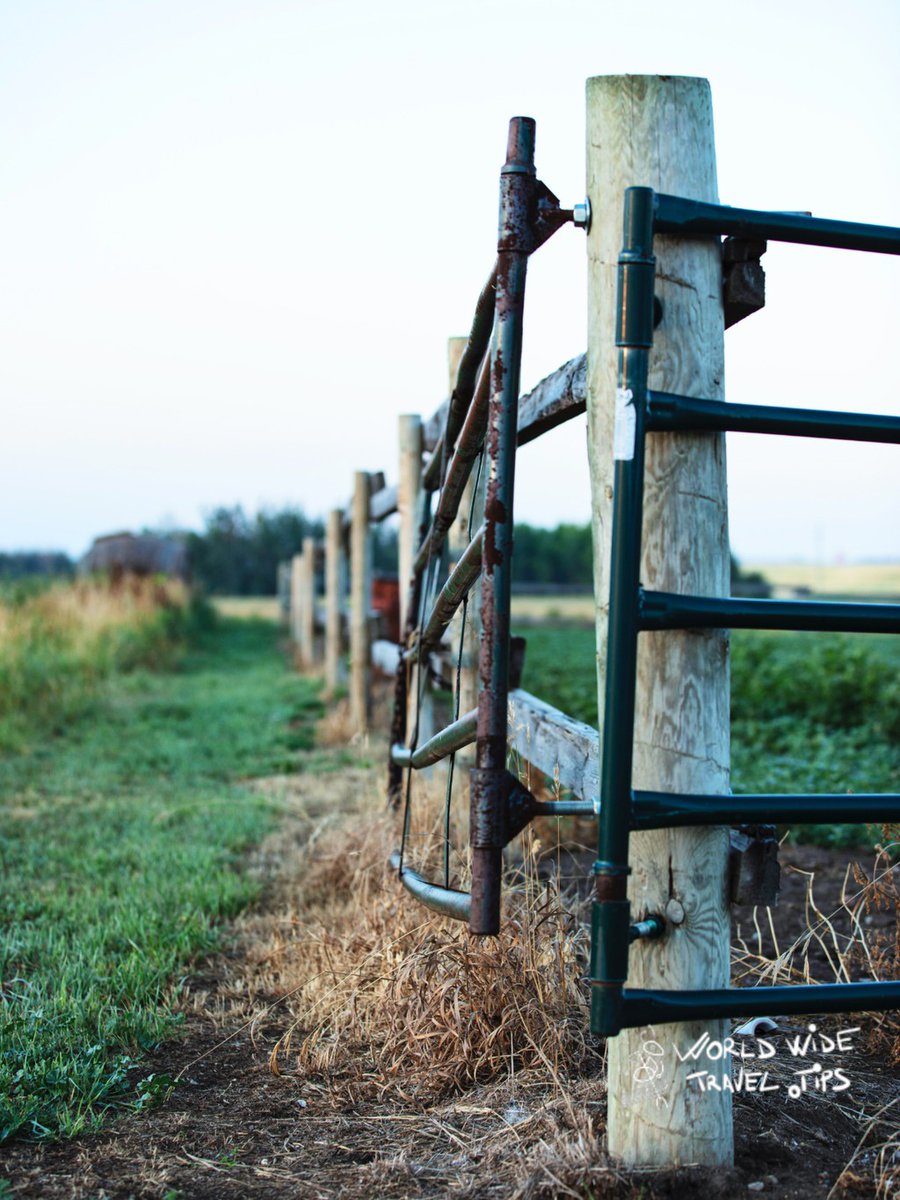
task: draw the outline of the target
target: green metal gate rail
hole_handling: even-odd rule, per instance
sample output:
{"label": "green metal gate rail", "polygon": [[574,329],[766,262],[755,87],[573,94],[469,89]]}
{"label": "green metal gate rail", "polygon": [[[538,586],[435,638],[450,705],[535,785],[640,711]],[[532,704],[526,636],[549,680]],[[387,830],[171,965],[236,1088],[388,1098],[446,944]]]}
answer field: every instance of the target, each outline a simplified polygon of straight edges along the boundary
{"label": "green metal gate rail", "polygon": [[900,981],[674,992],[626,988],[630,942],[640,937],[665,934],[665,920],[655,916],[644,929],[632,925],[627,891],[630,831],[673,826],[734,824],[738,822],[829,821],[860,823],[900,820],[900,794],[824,796],[796,795],[706,796],[633,791],[632,768],[638,634],[645,630],[730,627],[900,633],[900,606],[707,598],[643,591],[639,579],[641,544],[645,435],[652,430],[729,430],[900,443],[900,418],[742,405],[651,392],[648,388],[649,359],[654,330],[655,232],[688,237],[734,235],[883,253],[900,254],[900,229],[725,207],[657,194],[650,188],[628,188],[625,193],[624,242],[618,266],[617,343],[619,350],[608,654],[600,788],[599,834],[592,913],[591,1032],[612,1037],[624,1028],[648,1024],[737,1015],[860,1011],[900,1008]]}

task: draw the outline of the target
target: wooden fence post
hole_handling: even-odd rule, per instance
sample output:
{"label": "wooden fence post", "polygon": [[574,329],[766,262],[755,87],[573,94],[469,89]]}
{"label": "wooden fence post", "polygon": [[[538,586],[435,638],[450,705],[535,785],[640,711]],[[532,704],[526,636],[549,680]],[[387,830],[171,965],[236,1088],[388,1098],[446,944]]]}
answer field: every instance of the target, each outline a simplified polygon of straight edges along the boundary
{"label": "wooden fence post", "polygon": [[326,686],[330,695],[334,695],[341,682],[342,612],[343,538],[342,534],[343,514],[339,508],[329,512],[327,523],[325,559],[326,566],[325,667]]}
{"label": "wooden fence post", "polygon": [[303,571],[302,554],[294,554],[290,563],[290,608],[289,625],[290,637],[295,646],[299,646],[301,638],[301,604]]}
{"label": "wooden fence post", "polygon": [[291,566],[289,561],[282,561],[277,564],[276,579],[276,592],[277,596],[279,621],[282,626],[290,628],[290,602],[291,586],[290,582]]}
{"label": "wooden fence post", "polygon": [[[616,264],[622,241],[623,191],[632,184],[700,200],[718,202],[710,90],[704,79],[648,76],[609,76],[587,80],[587,192],[595,214],[589,238],[588,416],[601,724],[603,710],[612,500],[614,407],[617,383],[615,334]],[[726,1022],[719,1020],[623,1031],[609,1042],[609,1150],[628,1165],[690,1163],[727,1166],[734,1159],[730,1093],[702,1090],[686,1077],[708,1065],[714,1075],[730,1070],[729,1062],[679,1061],[679,1055],[705,1033],[715,1041],[725,1036]],[[639,639],[633,787],[664,792],[725,793],[729,782],[728,636],[720,631],[644,633]],[[631,835],[629,894],[634,915],[683,909],[684,919],[657,942],[634,943],[629,956],[629,987],[681,990],[729,985],[729,913],[726,897],[727,829],[681,829],[637,833]],[[729,595],[729,559],[723,434],[656,434],[647,441],[641,581],[649,589],[713,596]],[[723,398],[723,327],[719,239],[656,238],[657,294],[663,309],[651,356],[650,388],[712,399]],[[652,1059],[655,1074],[646,1070],[648,1041],[658,1043],[664,1053]]]}
{"label": "wooden fence post", "polygon": [[423,437],[421,417],[408,414],[399,416],[398,437],[398,447],[399,451],[397,504],[400,522],[398,543],[399,565],[400,620],[401,638],[406,625],[408,595],[419,530]]}
{"label": "wooden fence post", "polygon": [[316,661],[316,542],[314,537],[306,536],[303,542],[303,550],[301,618],[301,639],[300,644],[301,660],[305,668],[313,668]]}
{"label": "wooden fence post", "polygon": [[370,554],[370,480],[367,471],[356,471],[354,478],[351,527],[350,644],[351,676],[350,685],[351,719],[357,732],[366,733],[368,729],[369,711],[369,686],[371,670],[370,660],[371,656],[369,626],[371,599]]}

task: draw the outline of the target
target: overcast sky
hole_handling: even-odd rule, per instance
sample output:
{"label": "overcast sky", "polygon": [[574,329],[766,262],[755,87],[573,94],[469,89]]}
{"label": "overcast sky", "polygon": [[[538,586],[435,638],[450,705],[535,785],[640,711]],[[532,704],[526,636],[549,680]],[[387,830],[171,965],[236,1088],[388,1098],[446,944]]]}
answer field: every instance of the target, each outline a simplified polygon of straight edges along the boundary
{"label": "overcast sky", "polygon": [[[161,524],[196,527],[215,504],[299,505],[316,514],[346,500],[357,467],[395,473],[397,414],[432,411],[446,394],[446,338],[465,331],[495,250],[498,175],[510,115],[536,117],[538,173],[568,206],[584,194],[584,81],[589,75],[627,72],[702,75],[712,82],[721,201],[888,224],[900,224],[900,6],[893,0],[756,3],[459,0],[453,3],[334,0],[0,0],[0,386],[5,413],[0,440],[0,548],[57,547],[80,553],[96,533]],[[728,398],[900,413],[896,360],[900,263],[895,258],[773,246],[766,257],[768,308],[726,334]],[[730,436],[731,542],[746,560],[900,557],[900,465],[896,449]],[[523,385],[527,387],[585,347],[585,250],[583,234],[569,227],[538,252],[529,271]],[[517,474],[517,517],[541,524],[589,519],[584,418],[523,449]]]}

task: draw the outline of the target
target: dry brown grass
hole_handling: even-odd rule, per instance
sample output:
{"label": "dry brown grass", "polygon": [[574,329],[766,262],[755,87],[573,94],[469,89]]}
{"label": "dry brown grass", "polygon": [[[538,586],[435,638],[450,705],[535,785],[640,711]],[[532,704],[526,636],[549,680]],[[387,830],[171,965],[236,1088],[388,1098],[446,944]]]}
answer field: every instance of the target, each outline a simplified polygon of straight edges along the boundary
{"label": "dry brown grass", "polygon": [[153,615],[161,608],[186,607],[190,598],[189,588],[179,580],[127,576],[115,586],[103,579],[88,578],[58,583],[17,605],[0,603],[0,645],[34,636],[33,631],[36,626],[44,636],[65,641],[72,654],[94,649],[98,638],[109,631],[136,624]]}
{"label": "dry brown grass", "polygon": [[342,747],[354,742],[355,732],[350,713],[349,701],[344,698],[330,705],[316,726],[316,738],[318,745],[324,748]]}
{"label": "dry brown grass", "polygon": [[[771,909],[752,910],[753,935],[735,938],[732,977],[738,983],[845,983],[862,978],[879,980],[900,978],[900,862],[895,861],[896,846],[877,847],[872,867],[868,871],[857,863],[847,865],[838,905],[826,911],[816,902],[814,873],[806,873],[806,924],[794,941],[782,947],[773,927]],[[889,1012],[873,1016],[867,1032],[870,1048],[888,1054],[891,1062],[900,1062],[900,1013]],[[894,918],[885,924],[875,924],[870,918],[881,911]],[[762,950],[768,933],[775,948]]]}
{"label": "dry brown grass", "polygon": [[[289,976],[301,986],[291,1002],[293,1020],[272,1053],[273,1070],[298,1069],[361,1093],[430,1101],[507,1073],[541,1066],[561,1078],[589,1057],[583,984],[586,948],[585,932],[554,887],[538,883],[527,862],[510,894],[503,932],[497,940],[471,938],[467,930],[419,907],[406,896],[385,863],[396,842],[396,816],[363,801],[350,828],[337,829],[320,839],[299,897],[300,923],[290,954]],[[419,840],[417,862],[434,861]]]}
{"label": "dry brown grass", "polygon": [[[377,1157],[355,1176],[355,1187],[386,1196],[418,1194],[428,1180],[446,1180],[447,1194],[528,1198],[689,1195],[678,1178],[640,1173],[625,1178],[605,1155],[605,1086],[602,1053],[589,1039],[584,985],[587,943],[579,900],[537,876],[534,838],[508,880],[504,933],[492,942],[472,939],[464,928],[426,911],[405,894],[384,864],[397,843],[398,817],[383,808],[382,745],[364,750],[377,766],[265,784],[283,792],[283,810],[295,815],[259,866],[265,875],[277,864],[282,875],[268,909],[244,920],[244,943],[253,968],[249,979],[235,979],[222,1011],[223,1022],[243,1013],[270,1053],[271,1066],[313,1103],[334,1105],[339,1112],[364,1111],[376,1130]],[[828,981],[896,970],[892,925],[866,920],[896,901],[897,870],[882,852],[870,870],[848,873],[838,908],[820,904],[808,880],[807,929],[789,945],[765,948],[774,931],[764,909],[753,916],[759,931],[738,941],[734,955],[736,982]],[[900,1162],[895,1105],[885,1108],[885,1079],[870,1056],[855,1066],[853,1096],[840,1110],[860,1144],[834,1189],[834,1197],[895,1195]],[[415,801],[408,860],[431,878],[440,879],[439,831],[443,788],[440,778]],[[778,1118],[783,1101],[772,1102],[759,1129],[780,1118],[779,1137],[801,1137],[800,1165],[822,1137],[822,1115],[831,1102],[809,1095]],[[885,1062],[898,1043],[897,1013],[854,1018]],[[466,886],[466,857],[452,857],[451,883]],[[345,746],[338,717],[323,727],[323,738]]]}

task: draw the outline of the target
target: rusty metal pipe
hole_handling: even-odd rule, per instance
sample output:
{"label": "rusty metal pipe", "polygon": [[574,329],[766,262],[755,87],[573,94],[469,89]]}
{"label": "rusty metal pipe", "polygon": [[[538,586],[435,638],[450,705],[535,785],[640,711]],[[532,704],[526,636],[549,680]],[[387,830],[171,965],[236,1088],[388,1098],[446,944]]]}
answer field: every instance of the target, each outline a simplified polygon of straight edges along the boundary
{"label": "rusty metal pipe", "polygon": [[401,862],[400,851],[393,851],[389,860],[390,867],[399,872],[400,881],[406,890],[428,908],[450,918],[464,921],[468,920],[471,899],[468,893],[435,885]]}
{"label": "rusty metal pipe", "polygon": [[430,528],[419,548],[414,565],[416,571],[422,570],[428,561],[440,554],[447,535],[458,513],[463,494],[484,440],[490,401],[490,364],[487,358],[482,365],[477,388],[459,437],[459,442],[451,460]]}
{"label": "rusty metal pipe", "polygon": [[538,198],[534,167],[535,120],[518,116],[510,121],[506,161],[500,177],[500,211],[494,333],[491,354],[491,392],[487,436],[487,476],[481,605],[483,632],[479,665],[480,685],[476,766],[471,772],[470,841],[472,849],[472,885],[469,927],[474,935],[496,935],[500,927],[500,882],[506,819],[506,764],[508,711],[510,603],[513,527],[513,494],[525,285],[528,255],[534,244],[533,219]]}
{"label": "rusty metal pipe", "polygon": [[428,617],[418,641],[406,654],[406,661],[411,662],[438,645],[454,616],[481,572],[483,526],[476,534],[464,552],[443,586]]}
{"label": "rusty metal pipe", "polygon": [[494,316],[496,283],[498,266],[496,262],[491,273],[478,298],[469,336],[458,366],[455,386],[449,403],[445,427],[435,446],[432,456],[423,473],[423,486],[431,492],[443,484],[442,474],[445,458],[449,458],[472,402],[481,366],[490,345]]}
{"label": "rusty metal pipe", "polygon": [[477,709],[473,709],[442,729],[420,747],[414,750],[398,744],[391,747],[391,759],[401,768],[421,769],[430,766],[475,741],[477,721]]}

